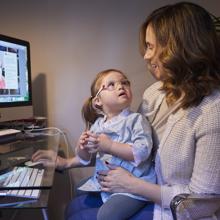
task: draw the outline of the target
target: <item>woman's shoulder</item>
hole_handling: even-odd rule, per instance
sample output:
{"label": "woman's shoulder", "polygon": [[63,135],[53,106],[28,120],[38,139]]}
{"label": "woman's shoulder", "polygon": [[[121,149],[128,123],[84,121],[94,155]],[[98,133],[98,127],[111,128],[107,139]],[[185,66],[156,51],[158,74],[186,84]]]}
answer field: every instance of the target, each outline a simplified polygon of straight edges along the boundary
{"label": "woman's shoulder", "polygon": [[165,93],[160,89],[162,86],[162,82],[158,81],[158,82],[153,83],[151,86],[146,89],[143,95],[143,99],[142,99],[145,104],[149,106],[147,107],[153,108],[157,108],[161,103],[165,95]]}
{"label": "woman's shoulder", "polygon": [[147,98],[154,96],[152,97],[156,96],[155,97],[160,94],[162,94],[162,91],[160,89],[162,86],[162,82],[160,81],[158,81],[156,82],[151,85],[145,90],[143,95],[143,99],[149,99]]}
{"label": "woman's shoulder", "polygon": [[165,93],[159,89],[162,87],[162,82],[159,81],[154,83],[151,86],[146,89],[143,95],[142,101],[138,109],[138,111],[146,116],[150,114],[154,114],[155,110],[156,112],[161,103],[165,95]]}
{"label": "woman's shoulder", "polygon": [[213,92],[209,95],[203,98],[203,99],[199,105],[183,110],[187,113],[187,117],[190,117],[191,119],[195,118],[199,119],[199,121],[205,120],[206,121],[212,121],[216,123],[220,123],[220,91],[217,90]]}
{"label": "woman's shoulder", "polygon": [[200,104],[200,106],[199,104],[200,108],[204,110],[205,112],[205,110],[209,110],[211,108],[215,106],[220,106],[220,90],[216,90],[214,91],[209,95],[205,97],[204,98]]}

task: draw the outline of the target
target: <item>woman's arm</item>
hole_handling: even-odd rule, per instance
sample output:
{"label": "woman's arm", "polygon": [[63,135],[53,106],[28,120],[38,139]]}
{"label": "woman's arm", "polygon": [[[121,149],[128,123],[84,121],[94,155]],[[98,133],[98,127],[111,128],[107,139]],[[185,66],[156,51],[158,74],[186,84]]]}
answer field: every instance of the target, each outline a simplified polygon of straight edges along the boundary
{"label": "woman's arm", "polygon": [[[170,139],[166,141],[166,144],[161,152],[160,156],[163,161],[163,168],[165,176],[161,177],[166,180],[167,184],[163,184],[161,187],[162,207],[168,208],[172,199],[177,195],[183,193],[216,194],[220,194],[220,169],[219,171],[220,163],[220,116],[219,118],[220,110],[220,100],[218,95],[218,98],[207,97],[204,103],[190,111],[186,118],[178,122],[170,135]],[[179,151],[174,155],[173,153],[178,147]],[[174,179],[177,173],[179,173],[178,178]],[[181,133],[184,129],[185,133]],[[165,174],[169,173],[169,175]]]}
{"label": "woman's arm", "polygon": [[87,135],[86,132],[83,132],[79,139],[79,140],[76,147],[76,156],[69,158],[64,158],[56,154],[58,153],[51,150],[39,150],[35,152],[32,156],[32,161],[40,161],[46,166],[49,164],[54,163],[52,164],[56,163],[55,165],[57,169],[62,170],[69,168],[80,167],[84,165],[88,165],[89,164],[91,159],[91,155],[84,147],[84,146],[86,143],[85,138],[86,140]]}
{"label": "woman's arm", "polygon": [[44,166],[46,167],[51,164],[54,164],[58,170],[63,170],[69,168],[77,167],[81,167],[82,165],[78,157],[64,158],[60,156],[57,156],[57,153],[51,150],[37,150],[32,156],[32,161],[41,161]]}
{"label": "woman's arm", "polygon": [[134,194],[145,197],[149,199],[158,204],[161,204],[161,192],[160,187],[159,185],[150,183],[143,180],[134,176],[130,173],[124,169],[120,167],[116,167],[113,165],[106,165],[110,168],[109,169],[108,171],[99,171],[98,174],[98,179],[102,187],[102,191],[109,192],[122,192]]}
{"label": "woman's arm", "polygon": [[59,170],[63,170],[71,168],[81,167],[83,165],[80,162],[79,158],[75,156],[76,157],[69,158],[65,158],[58,156],[56,162],[56,168]]}

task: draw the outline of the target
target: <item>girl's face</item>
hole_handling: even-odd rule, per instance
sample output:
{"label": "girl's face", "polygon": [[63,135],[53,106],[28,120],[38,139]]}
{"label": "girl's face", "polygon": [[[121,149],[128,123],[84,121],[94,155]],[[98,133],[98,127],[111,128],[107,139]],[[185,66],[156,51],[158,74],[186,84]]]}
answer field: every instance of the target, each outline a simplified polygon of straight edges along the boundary
{"label": "girl's face", "polygon": [[130,86],[130,82],[120,73],[118,72],[112,71],[104,77],[101,83],[101,86],[95,98],[95,104],[101,107],[103,112],[106,114],[108,119],[119,114],[122,110],[130,106],[132,99],[132,94]]}
{"label": "girl's face", "polygon": [[158,80],[163,80],[165,76],[165,72],[161,62],[160,62],[159,58],[160,52],[161,54],[162,49],[158,43],[156,42],[156,38],[153,30],[150,24],[147,28],[146,31],[145,41],[146,43],[146,51],[144,57],[144,58],[147,62],[148,68],[152,75]]}

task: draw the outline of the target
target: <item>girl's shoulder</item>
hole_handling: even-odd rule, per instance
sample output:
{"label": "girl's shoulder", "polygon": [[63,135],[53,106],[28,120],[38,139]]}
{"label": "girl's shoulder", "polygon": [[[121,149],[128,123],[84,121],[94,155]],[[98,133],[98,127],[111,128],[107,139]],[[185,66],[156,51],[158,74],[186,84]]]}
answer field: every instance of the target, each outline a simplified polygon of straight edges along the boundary
{"label": "girl's shoulder", "polygon": [[134,124],[132,125],[137,124],[141,124],[143,123],[148,125],[149,123],[146,117],[142,114],[138,112],[135,112],[131,111],[129,115],[127,117],[126,121],[130,123],[131,125]]}
{"label": "girl's shoulder", "polygon": [[101,123],[103,123],[104,117],[98,117],[92,125],[91,124],[90,131],[94,132],[99,128]]}
{"label": "girl's shoulder", "polygon": [[130,114],[126,117],[131,118],[141,118],[139,119],[145,118],[142,114],[138,112],[130,111]]}

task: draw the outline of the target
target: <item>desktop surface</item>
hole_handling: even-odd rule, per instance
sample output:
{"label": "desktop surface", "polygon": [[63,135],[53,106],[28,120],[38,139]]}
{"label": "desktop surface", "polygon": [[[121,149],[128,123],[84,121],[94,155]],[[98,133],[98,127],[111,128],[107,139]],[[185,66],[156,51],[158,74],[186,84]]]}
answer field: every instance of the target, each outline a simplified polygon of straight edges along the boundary
{"label": "desktop surface", "polygon": [[39,137],[29,138],[29,137],[22,140],[19,140],[15,142],[0,145],[0,190],[7,189],[19,189],[16,185],[15,186],[9,185],[10,186],[4,185],[5,179],[8,173],[16,167],[21,167],[25,166],[25,162],[30,161],[33,153],[39,150],[54,151],[54,160],[49,162],[47,168],[41,164],[36,165],[36,168],[44,169],[43,180],[40,186],[36,187],[32,186],[26,186],[22,188],[33,188],[31,189],[42,188],[47,189],[51,187],[53,183],[53,178],[58,147],[56,145],[57,140],[52,136],[37,136]]}
{"label": "desktop surface", "polygon": [[49,192],[53,184],[54,175],[55,167],[55,160],[46,167],[41,164],[36,165],[35,167],[40,169],[44,169],[44,172],[42,182],[40,186],[27,186],[23,187],[13,186],[4,186],[3,176],[10,171],[15,167],[25,167],[25,162],[30,160],[34,152],[38,150],[47,150],[52,151],[57,154],[59,144],[57,139],[52,136],[42,135],[31,137],[25,137],[14,142],[9,143],[0,145],[0,193],[10,189],[16,190],[27,189],[40,189],[40,195],[38,199],[30,198],[25,198],[17,196],[0,196],[0,209],[21,208],[39,208],[39,209],[47,207],[48,201]]}
{"label": "desktop surface", "polygon": [[39,198],[37,199],[26,198],[13,196],[0,196],[0,209],[20,209],[24,208],[37,209],[47,208],[48,204],[48,201],[50,190],[48,190],[42,189]]}

